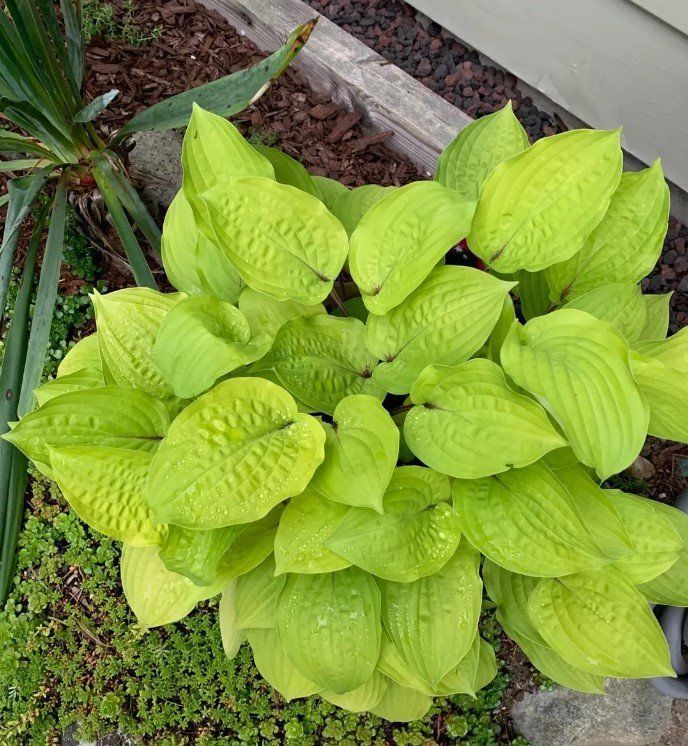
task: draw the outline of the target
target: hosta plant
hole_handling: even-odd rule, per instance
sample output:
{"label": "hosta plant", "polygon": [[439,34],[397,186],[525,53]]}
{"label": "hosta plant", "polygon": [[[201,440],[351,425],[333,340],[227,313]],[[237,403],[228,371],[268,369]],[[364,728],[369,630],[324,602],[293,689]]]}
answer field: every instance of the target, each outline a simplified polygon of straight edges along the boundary
{"label": "hosta plant", "polygon": [[[24,266],[22,284],[7,338],[0,379],[0,434],[7,431],[9,422],[31,410],[35,403],[33,392],[41,378],[60,277],[68,196],[98,187],[138,285],[158,288],[133,227],[138,227],[156,255],[160,250],[160,231],[127,176],[117,148],[125,136],[140,131],[173,129],[188,124],[193,101],[201,102],[209,109],[224,114],[239,112],[260,96],[306,42],[315,22],[297,28],[282,48],[256,65],[170,98],[136,114],[112,139],[106,139],[93,123],[119,93],[114,89],[87,102],[83,99],[84,47],[82,32],[82,0],[60,0],[59,6],[45,0],[6,0],[0,12],[0,133],[0,173],[6,174],[8,190],[0,199],[0,205],[7,203],[0,254],[0,316],[4,314],[20,231],[42,194],[46,205],[38,211]],[[4,603],[11,580],[26,480],[26,459],[8,443],[0,443],[0,604]],[[31,286],[43,230],[48,227],[33,315],[30,322]]]}
{"label": "hosta plant", "polygon": [[93,297],[98,330],[68,353],[55,379],[36,391],[40,407],[17,422],[6,437],[58,484],[72,507],[91,526],[123,542],[121,584],[142,627],[173,623],[204,599],[220,594],[219,621],[228,657],[247,639],[260,672],[287,699],[315,694],[351,711],[370,711],[393,721],[421,718],[435,696],[475,692],[495,675],[495,652],[477,634],[484,587],[504,628],[545,675],[580,692],[602,692],[605,677],[640,678],[672,674],[666,642],[650,608],[652,603],[688,604],[688,517],[668,506],[603,486],[606,479],[633,464],[648,435],[688,442],[688,333],[667,337],[669,297],[642,294],[638,284],[659,256],[668,216],[668,194],[659,163],[639,173],[622,173],[618,131],[574,130],[530,145],[509,107],[465,128],[440,158],[435,180],[386,189],[372,185],[352,190],[309,172],[276,149],[250,146],[227,120],[196,107],[183,146],[184,185],[167,213],[161,247],[174,294],[134,288]]}

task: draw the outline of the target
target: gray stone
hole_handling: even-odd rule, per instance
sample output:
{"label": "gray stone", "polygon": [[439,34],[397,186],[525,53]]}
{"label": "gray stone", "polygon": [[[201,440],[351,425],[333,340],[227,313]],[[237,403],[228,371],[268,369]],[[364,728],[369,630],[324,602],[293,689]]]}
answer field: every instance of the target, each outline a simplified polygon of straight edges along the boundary
{"label": "gray stone", "polygon": [[156,218],[161,219],[170,203],[181,186],[182,181],[181,152],[183,135],[175,131],[161,132],[142,132],[136,135],[134,148],[129,152],[129,172],[148,207]]}
{"label": "gray stone", "polygon": [[623,746],[652,744],[662,739],[669,727],[671,714],[672,700],[658,692],[649,682],[637,680],[608,680],[606,695],[586,695],[561,687],[549,692],[539,691],[525,696],[523,700],[513,706],[511,714],[516,731],[531,741],[534,746]]}

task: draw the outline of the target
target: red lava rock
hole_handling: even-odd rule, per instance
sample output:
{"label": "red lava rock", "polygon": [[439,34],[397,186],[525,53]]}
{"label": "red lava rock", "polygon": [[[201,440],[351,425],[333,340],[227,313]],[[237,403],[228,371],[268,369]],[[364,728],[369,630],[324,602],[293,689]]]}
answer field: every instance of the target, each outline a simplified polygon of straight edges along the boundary
{"label": "red lava rock", "polygon": [[459,78],[458,74],[454,73],[446,75],[444,80],[445,86],[449,88],[453,88],[458,82]]}
{"label": "red lava rock", "polygon": [[416,71],[419,77],[425,77],[429,76],[432,71],[432,66],[428,58],[423,58],[417,67]]}
{"label": "red lava rock", "polygon": [[441,39],[434,37],[430,42],[429,46],[430,50],[434,51],[438,51],[443,48],[443,43]]}

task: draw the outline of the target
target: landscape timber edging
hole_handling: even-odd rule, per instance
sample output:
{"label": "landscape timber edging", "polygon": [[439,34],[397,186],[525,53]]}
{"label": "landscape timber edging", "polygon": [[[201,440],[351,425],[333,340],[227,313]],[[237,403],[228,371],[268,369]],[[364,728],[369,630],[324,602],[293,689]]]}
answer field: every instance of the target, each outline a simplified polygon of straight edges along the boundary
{"label": "landscape timber edging", "polygon": [[393,131],[385,143],[392,149],[404,155],[429,175],[433,174],[438,156],[461,129],[473,121],[469,116],[442,98],[300,0],[199,0],[203,5],[219,14],[263,51],[272,51],[280,46],[296,26],[317,17],[318,22],[308,42],[293,63],[314,91],[328,94],[333,101],[349,109],[362,112],[364,129],[372,134]]}

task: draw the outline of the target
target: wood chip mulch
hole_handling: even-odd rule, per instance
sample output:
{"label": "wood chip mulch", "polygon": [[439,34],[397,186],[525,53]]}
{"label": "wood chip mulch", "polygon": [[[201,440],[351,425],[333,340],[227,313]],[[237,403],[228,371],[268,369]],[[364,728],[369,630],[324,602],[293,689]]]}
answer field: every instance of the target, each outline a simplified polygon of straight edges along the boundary
{"label": "wood chip mulch", "polygon": [[[257,62],[264,57],[251,42],[241,36],[221,17],[190,0],[161,3],[149,0],[136,3],[136,22],[145,36],[160,28],[159,38],[140,46],[132,46],[116,41],[93,39],[87,50],[86,101],[116,87],[122,92],[97,122],[110,131],[119,128],[136,112],[174,94],[213,80]],[[362,127],[360,113],[348,111],[330,101],[329,97],[314,93],[294,71],[288,70],[256,104],[232,119],[248,134],[255,132],[301,161],[314,173],[335,178],[350,186],[372,183],[400,185],[422,177],[411,163],[385,147],[384,141],[391,133],[365,133]],[[123,12],[123,0],[113,0],[119,14]]]}

